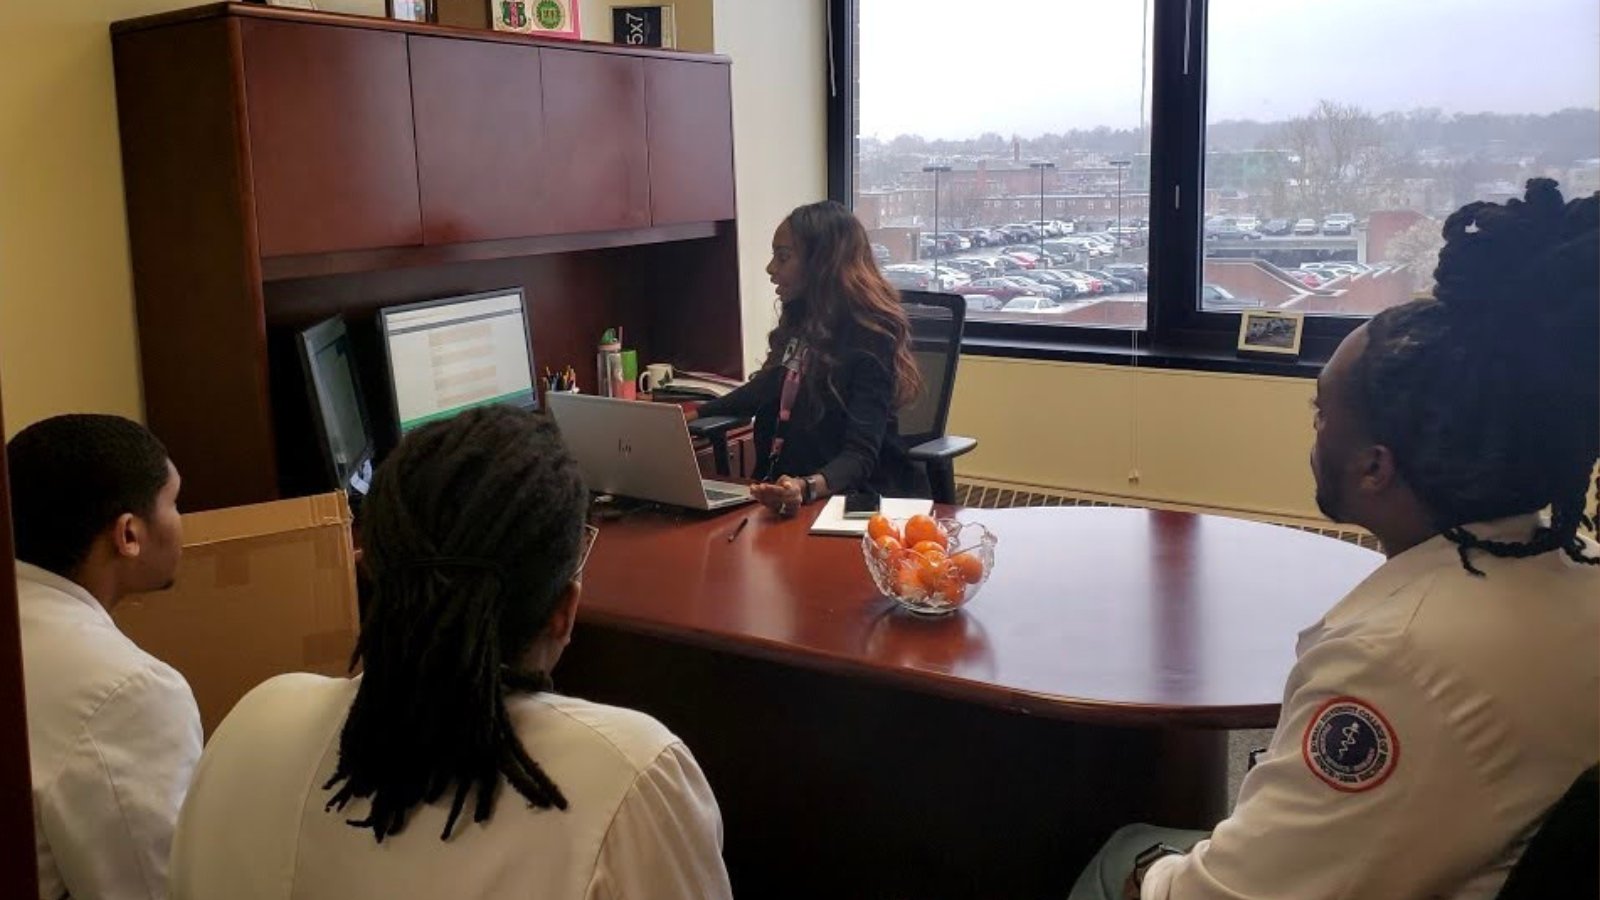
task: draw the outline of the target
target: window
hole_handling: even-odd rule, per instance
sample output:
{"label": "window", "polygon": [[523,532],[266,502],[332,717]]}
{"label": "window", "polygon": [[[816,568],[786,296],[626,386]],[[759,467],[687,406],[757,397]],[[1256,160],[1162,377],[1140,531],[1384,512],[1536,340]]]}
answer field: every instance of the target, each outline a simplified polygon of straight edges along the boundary
{"label": "window", "polygon": [[[1600,178],[1600,80],[1595,69],[1600,43],[1592,0],[1528,0],[1512,8],[1483,0],[1452,4],[1446,19],[1436,4],[1380,0],[1209,0],[1208,22],[1203,284],[1232,296],[1224,302],[1202,292],[1201,309],[1274,308],[1321,316],[1367,317],[1430,288],[1443,218],[1467,202],[1520,196],[1527,178],[1555,176],[1569,197],[1596,190]],[[1539,38],[1528,46],[1508,40],[1507,28]]]}
{"label": "window", "polygon": [[1149,202],[1148,165],[1140,170],[1134,159],[1148,159],[1148,24],[1145,3],[1116,0],[1095,4],[1063,4],[1056,0],[1020,0],[976,6],[966,0],[858,0],[858,76],[853,83],[858,99],[850,200],[875,245],[889,281],[902,288],[946,290],[967,295],[969,319],[1041,325],[1131,329],[1145,328]]}
{"label": "window", "polygon": [[[1441,18],[1438,5],[1417,0],[1104,0],[1097,4],[1002,0],[979,6],[952,0],[829,0],[833,44],[834,93],[829,104],[830,193],[853,206],[878,245],[891,280],[904,287],[934,285],[969,295],[969,337],[1022,352],[1086,342],[1127,346],[1182,356],[1231,353],[1241,310],[1273,307],[1307,314],[1305,353],[1315,360],[1367,317],[1429,288],[1442,218],[1471,199],[1505,200],[1535,174],[1555,177],[1569,198],[1600,189],[1600,41],[1592,0],[1527,0],[1514,10],[1485,0],[1460,0]],[[1508,30],[1539,36],[1533,44],[1508,40]]]}

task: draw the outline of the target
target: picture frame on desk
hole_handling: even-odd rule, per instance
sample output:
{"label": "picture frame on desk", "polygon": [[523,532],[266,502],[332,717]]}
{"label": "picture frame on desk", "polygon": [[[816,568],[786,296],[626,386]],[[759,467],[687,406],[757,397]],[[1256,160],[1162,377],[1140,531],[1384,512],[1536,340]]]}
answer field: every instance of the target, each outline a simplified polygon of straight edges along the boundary
{"label": "picture frame on desk", "polygon": [[401,21],[421,23],[433,23],[436,19],[433,0],[386,0],[386,14],[388,18]]}
{"label": "picture frame on desk", "polygon": [[578,0],[487,0],[492,30],[550,38],[581,40],[581,33]]}
{"label": "picture frame on desk", "polygon": [[611,6],[612,20],[612,43],[627,46],[673,49],[677,48],[674,6],[667,4],[662,5],[622,6]]}
{"label": "picture frame on desk", "polygon": [[1240,357],[1266,359],[1293,362],[1300,357],[1304,325],[1304,317],[1302,313],[1273,310],[1248,310],[1241,313],[1237,352]]}

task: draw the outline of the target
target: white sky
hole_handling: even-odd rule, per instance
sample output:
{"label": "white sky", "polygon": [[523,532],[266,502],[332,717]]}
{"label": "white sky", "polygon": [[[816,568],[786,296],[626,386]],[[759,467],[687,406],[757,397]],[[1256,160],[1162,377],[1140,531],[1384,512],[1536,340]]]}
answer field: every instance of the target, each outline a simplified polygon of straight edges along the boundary
{"label": "white sky", "polygon": [[[1600,3],[1595,0],[1211,0],[1208,119],[1280,119],[1306,112],[1321,98],[1357,103],[1376,113],[1430,106],[1450,112],[1550,112],[1568,107],[1600,108]],[[987,131],[1026,136],[1078,128],[1138,126],[1144,0],[861,0],[861,134],[887,139],[903,133],[962,139]]]}

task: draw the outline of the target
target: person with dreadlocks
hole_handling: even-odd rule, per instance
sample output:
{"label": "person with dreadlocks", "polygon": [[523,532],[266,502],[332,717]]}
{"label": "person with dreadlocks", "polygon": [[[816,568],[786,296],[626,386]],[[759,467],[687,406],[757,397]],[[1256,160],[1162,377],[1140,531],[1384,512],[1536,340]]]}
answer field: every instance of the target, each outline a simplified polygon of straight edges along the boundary
{"label": "person with dreadlocks", "polygon": [[[1317,380],[1312,461],[1319,507],[1331,520],[1361,525],[1378,537],[1388,560],[1300,637],[1276,732],[1264,758],[1245,777],[1234,812],[1209,835],[1132,825],[1118,832],[1083,873],[1070,897],[1199,900],[1254,898],[1494,898],[1552,805],[1595,760],[1600,741],[1600,547],[1580,535],[1600,445],[1600,195],[1564,203],[1553,181],[1533,179],[1521,201],[1470,204],[1447,218],[1433,296],[1384,311],[1344,340]],[[1595,872],[1575,862],[1572,882],[1594,885]]]}
{"label": "person with dreadlocks", "polygon": [[584,525],[588,493],[553,423],[543,415],[497,406],[471,410],[409,433],[376,473],[363,518],[364,560],[374,585],[354,655],[364,672],[351,680],[296,673],[271,679],[245,696],[216,731],[202,756],[174,838],[171,895],[176,900],[403,900],[407,898],[722,898],[732,896],[721,854],[721,818],[711,788],[685,745],[647,715],[555,694],[548,676],[572,635],[585,559],[595,533]]}

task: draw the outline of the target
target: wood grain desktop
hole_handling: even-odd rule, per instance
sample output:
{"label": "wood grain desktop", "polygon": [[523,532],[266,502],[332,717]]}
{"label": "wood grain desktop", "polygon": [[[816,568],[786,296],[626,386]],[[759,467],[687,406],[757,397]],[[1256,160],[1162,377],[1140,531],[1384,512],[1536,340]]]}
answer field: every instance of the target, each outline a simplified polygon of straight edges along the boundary
{"label": "wood grain desktop", "polygon": [[[959,519],[984,522],[1000,539],[994,571],[980,596],[951,618],[920,620],[877,594],[866,574],[857,540],[807,535],[812,510],[788,522],[749,509],[712,517],[654,513],[604,524],[587,569],[580,629],[556,674],[561,690],[647,710],[684,738],[705,767],[723,809],[734,889],[752,896],[909,897],[1064,897],[1080,866],[1113,828],[1132,821],[1208,828],[1226,812],[1226,729],[1273,726],[1297,635],[1381,562],[1373,552],[1305,532],[1219,517],[1131,509],[948,510]],[[725,539],[746,514],[751,520],[736,542]]]}

